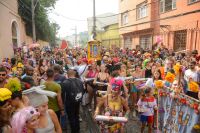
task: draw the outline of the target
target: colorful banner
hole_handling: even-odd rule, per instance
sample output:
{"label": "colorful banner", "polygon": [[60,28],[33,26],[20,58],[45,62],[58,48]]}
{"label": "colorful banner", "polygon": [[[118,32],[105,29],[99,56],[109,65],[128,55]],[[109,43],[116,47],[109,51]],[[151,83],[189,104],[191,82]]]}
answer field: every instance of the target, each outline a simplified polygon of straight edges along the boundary
{"label": "colorful banner", "polygon": [[[194,128],[194,125],[200,122],[199,115],[195,111],[189,104],[188,101],[189,101],[193,100],[187,97],[183,98],[171,98],[173,97],[169,94],[172,94],[172,92],[167,92],[169,93],[165,93],[165,95],[161,94],[159,95],[158,102],[159,107],[158,122],[160,131],[162,131],[162,133],[193,133],[194,131],[193,126]],[[184,100],[188,102],[183,102]]]}

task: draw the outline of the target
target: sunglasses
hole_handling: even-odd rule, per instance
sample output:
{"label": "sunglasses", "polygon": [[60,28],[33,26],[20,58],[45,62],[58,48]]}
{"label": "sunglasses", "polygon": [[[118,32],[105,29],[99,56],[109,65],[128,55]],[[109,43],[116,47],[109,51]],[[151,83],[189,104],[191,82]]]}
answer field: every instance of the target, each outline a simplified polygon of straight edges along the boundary
{"label": "sunglasses", "polygon": [[6,74],[0,74],[0,76],[6,76]]}

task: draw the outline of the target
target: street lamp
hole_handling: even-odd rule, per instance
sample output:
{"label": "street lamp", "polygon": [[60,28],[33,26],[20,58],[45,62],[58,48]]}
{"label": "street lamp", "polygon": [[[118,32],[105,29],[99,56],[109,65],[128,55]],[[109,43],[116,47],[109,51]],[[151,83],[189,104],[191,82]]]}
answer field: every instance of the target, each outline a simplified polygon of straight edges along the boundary
{"label": "street lamp", "polygon": [[93,0],[93,38],[95,41],[96,37],[96,11],[95,0]]}

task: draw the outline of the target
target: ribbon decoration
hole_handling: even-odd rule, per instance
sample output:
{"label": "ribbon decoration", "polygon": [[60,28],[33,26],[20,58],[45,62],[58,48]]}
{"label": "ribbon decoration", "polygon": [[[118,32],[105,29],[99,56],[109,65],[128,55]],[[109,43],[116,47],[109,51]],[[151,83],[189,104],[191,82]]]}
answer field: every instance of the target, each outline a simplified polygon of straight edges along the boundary
{"label": "ribbon decoration", "polygon": [[159,112],[158,113],[158,118],[159,130],[163,132],[171,132],[178,133],[193,132],[193,131],[200,119],[199,114],[199,107],[200,101],[191,97],[188,96],[182,93],[177,93],[173,91],[171,90],[173,89],[169,89],[165,88],[167,89],[161,89],[159,90],[158,101]]}

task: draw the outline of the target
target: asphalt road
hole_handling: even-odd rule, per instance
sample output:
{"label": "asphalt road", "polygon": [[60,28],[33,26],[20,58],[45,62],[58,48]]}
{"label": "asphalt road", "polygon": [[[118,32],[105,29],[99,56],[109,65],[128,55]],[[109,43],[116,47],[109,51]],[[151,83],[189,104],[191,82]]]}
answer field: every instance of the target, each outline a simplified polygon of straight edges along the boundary
{"label": "asphalt road", "polygon": [[[99,128],[98,130],[98,125],[94,122],[92,116],[92,112],[89,112],[87,107],[82,107],[81,111],[80,113],[83,120],[81,123],[81,133],[100,133]],[[134,117],[133,118],[132,113],[130,113],[129,120],[130,121],[126,124],[125,133],[140,133],[140,123],[138,117]],[[68,130],[63,131],[63,133],[70,133],[70,127],[68,126]]]}

